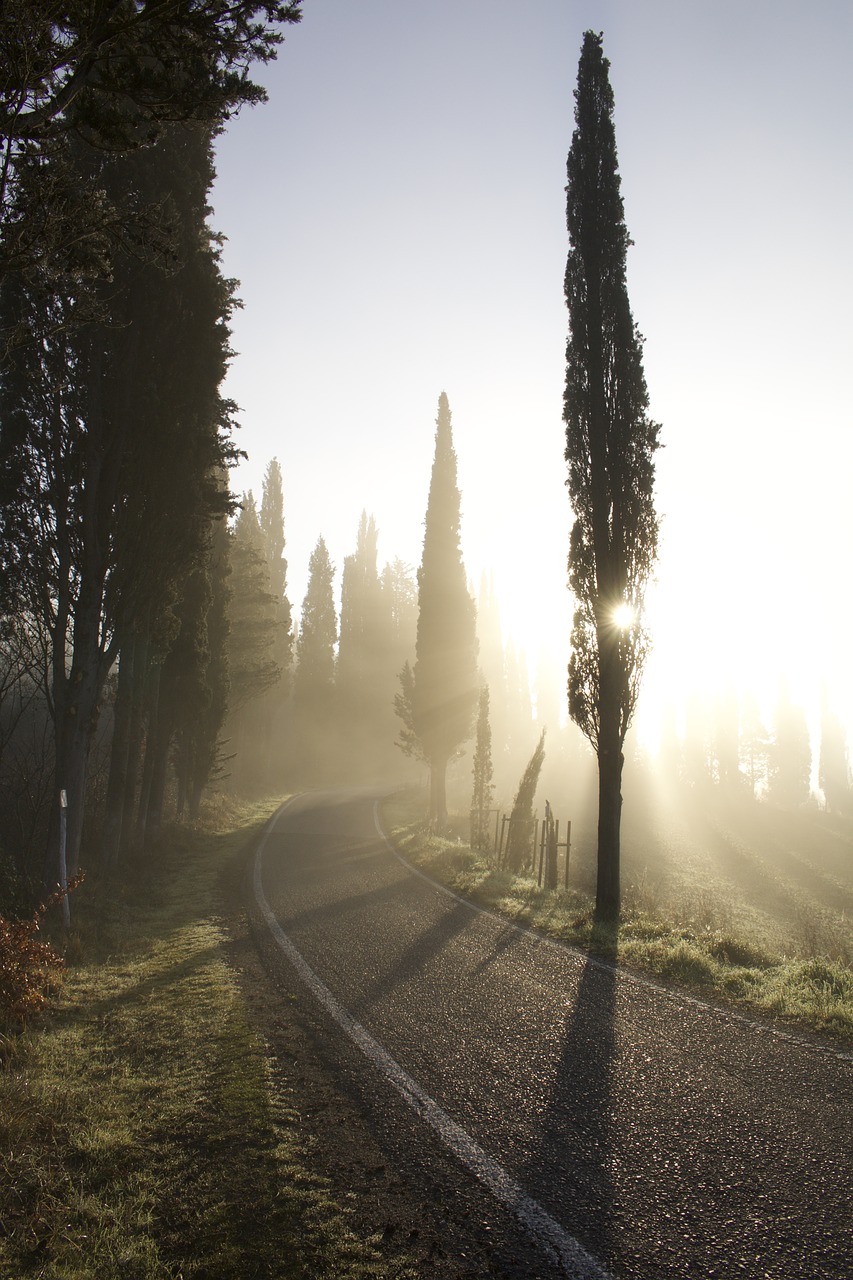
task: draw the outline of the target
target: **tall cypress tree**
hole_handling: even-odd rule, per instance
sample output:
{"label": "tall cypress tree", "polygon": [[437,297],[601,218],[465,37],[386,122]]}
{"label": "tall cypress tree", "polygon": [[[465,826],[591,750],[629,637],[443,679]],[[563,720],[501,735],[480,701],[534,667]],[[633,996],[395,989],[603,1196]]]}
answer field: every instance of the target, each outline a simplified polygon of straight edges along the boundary
{"label": "tall cypress tree", "polygon": [[281,673],[275,658],[275,642],[278,620],[275,600],[270,589],[270,578],[255,501],[251,491],[243,496],[241,508],[233,527],[231,545],[231,580],[229,663],[231,675],[231,709],[235,711],[258,699],[277,684]]}
{"label": "tall cypress tree", "polygon": [[485,684],[480,688],[476,732],[476,744],[473,763],[473,785],[471,809],[471,847],[480,850],[487,850],[489,842],[489,811],[494,791],[491,746],[491,730],[489,717],[490,705],[489,685]]}
{"label": "tall cypress tree", "polygon": [[281,679],[274,692],[278,701],[286,698],[290,690],[293,642],[291,604],[286,593],[287,561],[284,556],[285,541],[284,530],[284,505],[281,468],[276,458],[268,464],[264,480],[259,520],[264,552],[268,567],[270,592],[274,599],[277,625],[274,652],[275,659],[281,671]]}
{"label": "tall cypress tree", "polygon": [[468,589],[460,544],[460,495],[457,482],[457,462],[452,439],[451,414],[447,396],[442,391],[436,425],[435,450],[426,516],[422,559],[418,574],[418,620],[415,663],[411,691],[411,724],[430,768],[430,822],[440,829],[447,821],[446,772],[449,759],[471,735],[478,694],[476,610]]}
{"label": "tall cypress tree", "polygon": [[599,772],[599,802],[596,919],[615,923],[620,911],[620,853],[621,789],[624,738],[635,706],[648,642],[642,619],[644,592],[656,557],[658,528],[653,502],[654,458],[660,428],[647,417],[648,397],[642,363],[642,340],[632,317],[626,285],[626,251],[630,242],[624,219],[613,120],[614,101],[600,35],[585,32],[575,95],[575,128],[568,157],[567,222],[570,244],[565,279],[569,324],[564,412],[569,491],[574,515],[569,558],[569,580],[575,599],[568,692],[570,713],[596,750]]}
{"label": "tall cypress tree", "polygon": [[309,580],[302,607],[301,621],[297,641],[297,662],[294,680],[294,702],[304,749],[303,758],[315,765],[328,746],[327,735],[330,730],[335,687],[335,647],[337,640],[337,619],[333,595],[334,569],[324,539],[320,536],[309,561]]}
{"label": "tall cypress tree", "polygon": [[287,562],[285,558],[284,505],[281,468],[276,458],[268,464],[265,476],[259,518],[263,547],[269,573],[270,592],[273,598],[276,623],[272,653],[280,673],[278,681],[269,691],[259,711],[258,745],[264,748],[256,766],[258,772],[264,775],[269,786],[280,785],[283,781],[292,725],[289,704],[292,687],[294,636],[291,604],[287,594]]}

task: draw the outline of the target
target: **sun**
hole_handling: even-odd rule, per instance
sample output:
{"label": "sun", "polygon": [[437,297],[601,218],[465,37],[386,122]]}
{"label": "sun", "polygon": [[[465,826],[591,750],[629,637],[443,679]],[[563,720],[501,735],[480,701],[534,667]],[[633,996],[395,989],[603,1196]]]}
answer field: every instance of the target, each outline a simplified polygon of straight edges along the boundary
{"label": "sun", "polygon": [[626,630],[631,626],[634,620],[634,609],[627,603],[622,603],[615,608],[612,615],[615,626],[621,630]]}

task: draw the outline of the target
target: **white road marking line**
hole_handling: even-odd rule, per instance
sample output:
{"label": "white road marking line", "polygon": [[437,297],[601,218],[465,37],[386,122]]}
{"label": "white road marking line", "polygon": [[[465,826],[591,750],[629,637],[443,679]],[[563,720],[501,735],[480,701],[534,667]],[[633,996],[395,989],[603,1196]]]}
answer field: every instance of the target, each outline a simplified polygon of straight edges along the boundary
{"label": "white road marking line", "polygon": [[418,1115],[430,1125],[449,1149],[493,1195],[514,1213],[530,1236],[559,1262],[572,1280],[612,1280],[609,1276],[574,1237],[567,1232],[494,1160],[455,1122],[342,1006],[314,972],[283,930],[268,904],[262,885],[262,857],[268,839],[285,807],[283,805],[268,823],[256,851],[253,880],[255,900],[275,941],[319,1003],[393,1086]]}

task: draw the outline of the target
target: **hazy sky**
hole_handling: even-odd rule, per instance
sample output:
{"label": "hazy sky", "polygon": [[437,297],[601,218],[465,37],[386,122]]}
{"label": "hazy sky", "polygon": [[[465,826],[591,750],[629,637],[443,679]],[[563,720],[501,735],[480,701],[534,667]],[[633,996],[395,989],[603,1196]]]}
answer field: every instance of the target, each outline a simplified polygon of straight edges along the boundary
{"label": "hazy sky", "polygon": [[851,649],[853,258],[853,5],[848,1],[613,0],[608,2],[469,0],[305,0],[302,25],[290,29],[277,63],[261,71],[271,101],[237,119],[219,142],[213,225],[227,236],[224,270],[239,279],[244,308],[234,320],[235,363],[226,389],[242,408],[240,441],[251,457],[234,482],[259,494],[266,463],[277,455],[284,475],[290,596],[300,606],[312,547],[322,533],[338,568],[353,548],[362,507],[376,516],[381,556],[419,563],[438,397],[445,389],[451,404],[463,502],[463,546],[470,577],[493,568],[507,625],[534,665],[540,637],[564,651],[569,619],[565,566],[570,518],[564,482],[562,403],[567,325],[562,286],[567,247],[564,186],[578,57],[584,29],[602,30],[616,101],[616,133],[631,248],[627,274],[634,317],[646,338],[645,365],[653,415],[663,426],[657,504],[664,521],[655,601],[656,655],[649,691],[667,677],[685,689],[694,672],[716,684],[731,670],[769,694],[783,666],[811,701],[825,676],[851,719]]}

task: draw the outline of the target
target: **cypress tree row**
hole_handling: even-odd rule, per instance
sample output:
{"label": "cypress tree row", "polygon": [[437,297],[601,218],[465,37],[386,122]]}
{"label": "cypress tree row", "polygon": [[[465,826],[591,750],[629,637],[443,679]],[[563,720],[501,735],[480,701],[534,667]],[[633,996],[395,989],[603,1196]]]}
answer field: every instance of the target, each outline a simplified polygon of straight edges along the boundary
{"label": "cypress tree row", "polygon": [[[64,790],[68,804],[68,864],[72,874],[79,856],[89,755],[105,681],[118,653],[130,650],[119,669],[119,720],[126,735],[113,754],[115,777],[110,789],[112,835],[104,860],[113,862],[132,803],[126,793],[140,721],[130,713],[145,681],[149,723],[146,753],[149,780],[157,775],[157,754],[169,750],[164,727],[155,732],[158,680],[147,680],[150,661],[159,669],[179,630],[173,603],[203,556],[209,522],[226,501],[215,477],[229,459],[229,408],[218,392],[228,359],[227,320],[232,303],[231,287],[218,270],[218,251],[206,223],[206,197],[213,175],[209,135],[184,125],[167,133],[157,146],[123,157],[81,155],[80,164],[97,164],[103,187],[128,201],[158,202],[169,220],[169,263],[145,253],[115,255],[113,285],[80,283],[76,297],[62,292],[48,275],[7,275],[0,286],[0,309],[18,335],[0,375],[3,426],[0,449],[6,473],[19,479],[13,494],[6,491],[0,514],[3,557],[15,586],[17,607],[41,625],[50,649],[49,695],[55,736],[55,796]],[[57,841],[53,838],[45,879],[55,883]],[[78,321],[78,300],[85,288],[87,322]]]}
{"label": "cypress tree row", "polygon": [[648,397],[642,364],[642,340],[633,321],[626,285],[626,255],[629,242],[620,190],[613,116],[614,101],[601,36],[589,31],[584,35],[575,96],[575,128],[568,157],[567,222],[570,244],[564,283],[570,324],[564,410],[569,493],[574,516],[569,557],[569,579],[575,602],[568,690],[570,714],[596,750],[599,773],[599,802],[596,919],[614,923],[620,911],[620,846],[622,747],[638,694],[647,641],[642,619],[644,593],[656,557],[658,528],[653,502],[654,458],[660,428],[647,417]]}

